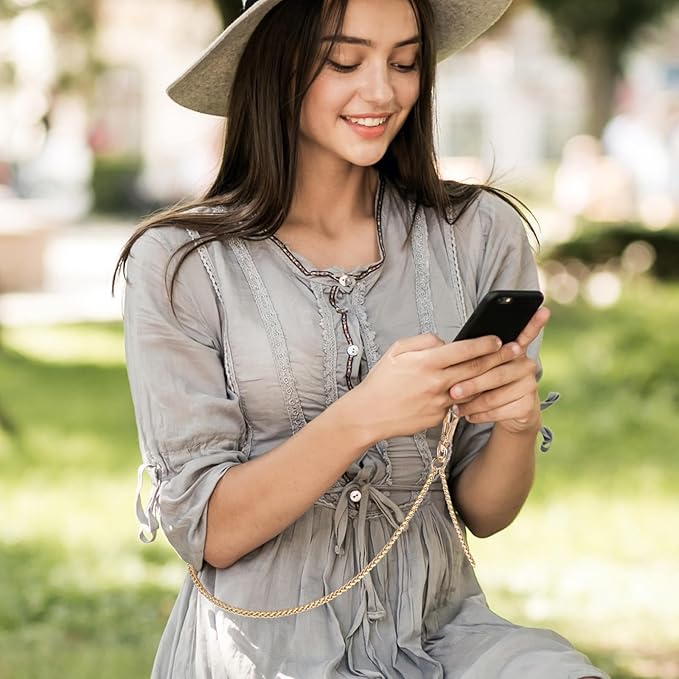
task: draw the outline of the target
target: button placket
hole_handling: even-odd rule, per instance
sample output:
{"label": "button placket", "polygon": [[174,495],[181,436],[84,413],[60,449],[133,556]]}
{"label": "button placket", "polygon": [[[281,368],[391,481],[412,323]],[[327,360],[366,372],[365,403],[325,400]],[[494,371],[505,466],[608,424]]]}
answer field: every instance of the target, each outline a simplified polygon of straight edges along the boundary
{"label": "button placket", "polygon": [[[353,369],[354,359],[360,355],[361,349],[359,345],[355,344],[349,328],[348,317],[348,309],[339,305],[337,299],[338,293],[344,293],[344,290],[340,291],[340,287],[336,285],[332,287],[329,297],[330,302],[332,306],[341,316],[341,322],[343,333],[347,342],[347,346],[346,351],[348,356],[345,373],[345,377],[348,389],[350,390],[354,388],[353,379]],[[354,279],[347,275],[347,278],[351,278],[352,285]],[[344,274],[341,278],[345,278]]]}

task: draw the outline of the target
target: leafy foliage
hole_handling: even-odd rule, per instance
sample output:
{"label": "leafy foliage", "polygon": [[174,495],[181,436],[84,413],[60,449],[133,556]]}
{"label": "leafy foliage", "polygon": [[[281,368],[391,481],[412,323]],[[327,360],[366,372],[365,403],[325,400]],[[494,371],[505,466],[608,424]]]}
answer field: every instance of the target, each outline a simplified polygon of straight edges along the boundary
{"label": "leafy foliage", "polygon": [[545,259],[567,260],[573,258],[579,260],[590,267],[608,263],[611,259],[619,258],[627,246],[635,241],[649,244],[655,253],[655,259],[650,273],[663,280],[679,280],[679,229],[668,229],[656,232],[649,230],[638,224],[621,224],[600,228],[583,228],[580,234],[568,241],[557,245],[544,255]]}
{"label": "leafy foliage", "polygon": [[679,0],[598,0],[591,2],[584,0],[535,0],[536,4],[550,15],[556,32],[570,53],[576,56],[584,39],[594,36],[614,47],[617,52],[621,54],[631,46],[642,29],[662,18],[665,13],[679,4]]}

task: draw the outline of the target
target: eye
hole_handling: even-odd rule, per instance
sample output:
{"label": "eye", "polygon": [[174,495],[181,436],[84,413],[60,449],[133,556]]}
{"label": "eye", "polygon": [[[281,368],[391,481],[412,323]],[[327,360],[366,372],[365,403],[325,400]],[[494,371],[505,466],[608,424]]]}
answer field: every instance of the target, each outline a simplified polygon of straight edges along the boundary
{"label": "eye", "polygon": [[341,73],[348,73],[353,71],[358,68],[358,64],[352,65],[346,65],[340,64],[329,59],[327,59],[326,62],[327,65],[334,70]]}
{"label": "eye", "polygon": [[418,64],[419,63],[415,62],[411,64],[401,64],[395,63],[391,65],[398,71],[403,73],[412,72],[418,69]]}

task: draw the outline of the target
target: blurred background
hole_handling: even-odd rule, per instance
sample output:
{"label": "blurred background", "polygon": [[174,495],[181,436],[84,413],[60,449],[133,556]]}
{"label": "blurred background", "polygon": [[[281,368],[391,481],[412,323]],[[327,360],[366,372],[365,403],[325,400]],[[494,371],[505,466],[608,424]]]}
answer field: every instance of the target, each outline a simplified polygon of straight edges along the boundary
{"label": "blurred background", "polygon": [[[551,453],[539,457],[537,485],[520,519],[500,535],[473,543],[480,579],[495,611],[527,625],[553,627],[577,644],[616,679],[667,679],[679,677],[679,346],[679,1],[673,0],[516,0],[510,12],[482,40],[440,65],[438,88],[441,173],[464,181],[489,178],[529,204],[539,222],[541,278],[554,314],[544,342],[545,390],[560,390],[563,401],[544,416],[557,435]],[[234,15],[240,0],[0,0],[0,518],[0,678],[145,678],[185,568],[162,537],[148,547],[137,543],[133,503],[139,455],[123,360],[120,293],[110,296],[111,277],[119,250],[143,214],[207,187],[217,166],[223,130],[221,120],[180,109],[163,91]]]}

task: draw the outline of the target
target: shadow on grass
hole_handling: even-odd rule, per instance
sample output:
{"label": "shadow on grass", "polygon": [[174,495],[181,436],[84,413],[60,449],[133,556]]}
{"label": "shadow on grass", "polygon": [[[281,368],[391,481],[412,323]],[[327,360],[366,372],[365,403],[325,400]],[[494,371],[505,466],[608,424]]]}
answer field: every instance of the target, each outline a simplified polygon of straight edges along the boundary
{"label": "shadow on grass", "polygon": [[0,677],[14,677],[24,679],[82,679],[96,677],[100,679],[132,679],[148,677],[156,646],[177,592],[146,584],[138,587],[102,587],[93,582],[84,581],[76,587],[63,575],[68,566],[67,556],[57,544],[31,542],[14,545],[0,545],[0,602]]}
{"label": "shadow on grass", "polygon": [[2,388],[4,409],[16,428],[14,436],[0,432],[0,461],[5,479],[36,471],[58,478],[69,473],[80,472],[104,474],[115,474],[134,468],[138,458],[137,437],[124,365],[96,365],[47,362],[28,357],[7,349],[0,357],[0,381]]}

